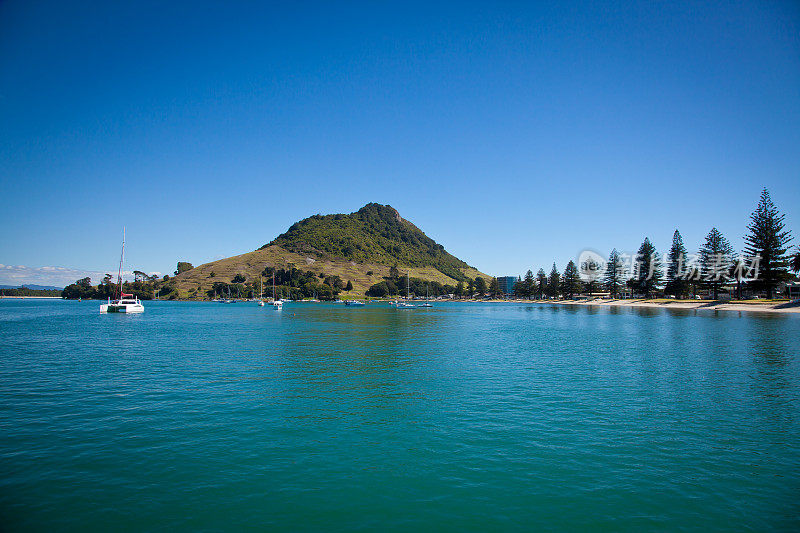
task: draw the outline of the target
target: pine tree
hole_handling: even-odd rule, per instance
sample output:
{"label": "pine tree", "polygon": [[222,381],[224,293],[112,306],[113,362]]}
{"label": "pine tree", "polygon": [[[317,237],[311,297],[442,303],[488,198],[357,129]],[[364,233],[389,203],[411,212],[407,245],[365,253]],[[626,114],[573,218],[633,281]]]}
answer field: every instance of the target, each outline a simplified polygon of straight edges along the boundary
{"label": "pine tree", "polygon": [[524,279],[518,278],[517,282],[514,286],[514,291],[515,297],[520,298],[531,299],[533,294],[534,286],[534,280],[532,271],[528,270],[526,274]]}
{"label": "pine tree", "polygon": [[345,288],[345,291],[351,291],[353,290],[353,286],[351,280],[348,280],[347,284]]}
{"label": "pine tree", "polygon": [[668,257],[668,262],[665,292],[676,296],[677,297],[685,296],[688,291],[688,283],[686,278],[687,270],[686,266],[687,254],[681,235],[676,228],[673,237],[672,245]]}
{"label": "pine tree", "polygon": [[574,262],[570,260],[565,269],[561,282],[561,291],[564,296],[573,299],[575,295],[581,293],[581,282],[578,270]]}
{"label": "pine tree", "polygon": [[733,248],[724,236],[714,227],[707,236],[705,242],[701,248],[699,253],[701,278],[711,286],[714,300],[718,299],[719,286],[726,281],[734,259],[734,252]]}
{"label": "pine tree", "polygon": [[489,292],[492,297],[496,298],[500,297],[500,292],[501,294],[499,283],[496,277],[493,277],[489,285]]}
{"label": "pine tree", "polygon": [[784,215],[780,213],[771,200],[769,193],[765,187],[761,194],[759,204],[751,216],[751,222],[748,226],[749,234],[745,236],[745,254],[753,258],[759,257],[758,284],[765,288],[769,300],[773,297],[773,291],[778,282],[788,277],[788,258],[787,254],[788,246],[792,239],[791,231],[785,230]]}
{"label": "pine tree", "polygon": [[529,299],[533,299],[534,289],[534,284],[535,282],[533,273],[530,269],[526,272],[523,283],[524,291],[524,296]]}
{"label": "pine tree", "polygon": [[538,299],[542,299],[546,292],[547,288],[547,276],[544,270],[540,268],[537,273],[536,280],[536,284],[535,293]]}
{"label": "pine tree", "polygon": [[549,297],[554,298],[558,297],[560,285],[560,274],[556,267],[554,262],[547,282],[547,286],[546,290]]}
{"label": "pine tree", "polygon": [[583,280],[583,290],[588,293],[590,297],[598,290],[600,283],[599,279],[601,278],[603,274],[600,263],[591,256],[580,264],[579,274],[581,279]]}
{"label": "pine tree", "polygon": [[475,279],[475,289],[478,294],[482,297],[486,293],[487,289],[486,283],[484,279],[482,277],[478,276]]}
{"label": "pine tree", "polygon": [[636,274],[634,286],[638,292],[646,297],[651,297],[657,289],[662,279],[662,274],[661,263],[657,255],[656,248],[650,243],[649,238],[645,238],[638,251]]}
{"label": "pine tree", "polygon": [[620,290],[623,285],[623,266],[618,252],[614,248],[609,257],[604,277],[604,288],[609,291],[610,295],[614,298],[618,298]]}

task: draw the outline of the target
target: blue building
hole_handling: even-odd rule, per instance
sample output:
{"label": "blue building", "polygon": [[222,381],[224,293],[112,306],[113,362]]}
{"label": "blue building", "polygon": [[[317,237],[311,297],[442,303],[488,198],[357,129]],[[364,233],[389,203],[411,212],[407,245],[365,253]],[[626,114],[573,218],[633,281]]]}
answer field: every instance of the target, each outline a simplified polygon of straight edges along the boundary
{"label": "blue building", "polygon": [[497,278],[500,290],[507,295],[514,295],[514,287],[518,279],[517,276],[503,276]]}

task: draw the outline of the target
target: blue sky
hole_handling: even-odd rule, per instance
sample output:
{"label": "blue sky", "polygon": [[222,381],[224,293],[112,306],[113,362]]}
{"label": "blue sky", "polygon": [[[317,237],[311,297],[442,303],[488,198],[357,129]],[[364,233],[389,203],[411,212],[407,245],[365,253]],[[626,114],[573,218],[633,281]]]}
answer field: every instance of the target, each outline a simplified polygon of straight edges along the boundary
{"label": "blue sky", "polygon": [[169,273],[179,259],[199,263],[250,251],[271,240],[295,221],[315,213],[351,212],[371,201],[390,204],[454,254],[492,275],[519,274],[557,262],[560,268],[585,248],[635,250],[646,235],[663,252],[677,226],[692,250],[715,225],[740,249],[748,218],[766,186],[800,243],[800,6],[794,2],[437,3],[356,4],[310,3],[89,2],[76,4],[8,0],[0,6],[0,282],[57,283],[52,269],[68,269],[58,278],[116,269],[122,226],[128,227],[127,267]]}

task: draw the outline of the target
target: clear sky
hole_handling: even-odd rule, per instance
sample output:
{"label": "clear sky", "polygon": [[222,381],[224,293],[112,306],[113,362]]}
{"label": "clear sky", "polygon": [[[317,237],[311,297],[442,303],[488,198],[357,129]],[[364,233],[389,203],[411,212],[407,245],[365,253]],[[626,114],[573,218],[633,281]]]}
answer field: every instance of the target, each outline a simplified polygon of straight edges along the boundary
{"label": "clear sky", "polygon": [[738,248],[762,186],[768,188],[800,245],[800,3],[792,1],[708,2],[333,3],[265,2],[49,2],[6,0],[0,8],[0,283],[68,284],[82,272],[116,271],[123,224],[128,229],[127,268],[170,274],[178,260],[200,263],[256,249],[300,219],[315,213],[351,212],[371,201],[390,204],[451,252],[490,275],[519,274],[557,262],[560,269],[583,249],[635,251],[646,235],[664,252],[677,226],[692,251],[714,225]]}

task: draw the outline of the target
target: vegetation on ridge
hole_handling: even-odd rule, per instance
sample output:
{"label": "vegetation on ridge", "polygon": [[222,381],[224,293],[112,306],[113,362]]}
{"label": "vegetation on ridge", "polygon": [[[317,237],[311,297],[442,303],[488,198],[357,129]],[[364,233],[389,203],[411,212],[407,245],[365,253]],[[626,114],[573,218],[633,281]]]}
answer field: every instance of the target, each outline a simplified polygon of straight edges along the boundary
{"label": "vegetation on ridge", "polygon": [[401,218],[398,212],[390,206],[371,202],[353,214],[315,215],[295,223],[285,232],[260,249],[275,245],[299,254],[312,254],[318,257],[338,257],[357,262],[384,264],[389,265],[398,263],[402,265],[414,267],[432,266],[447,276],[458,281],[466,281],[467,277],[461,269],[470,268],[467,264],[445,251],[444,247],[436,242],[411,223]]}

